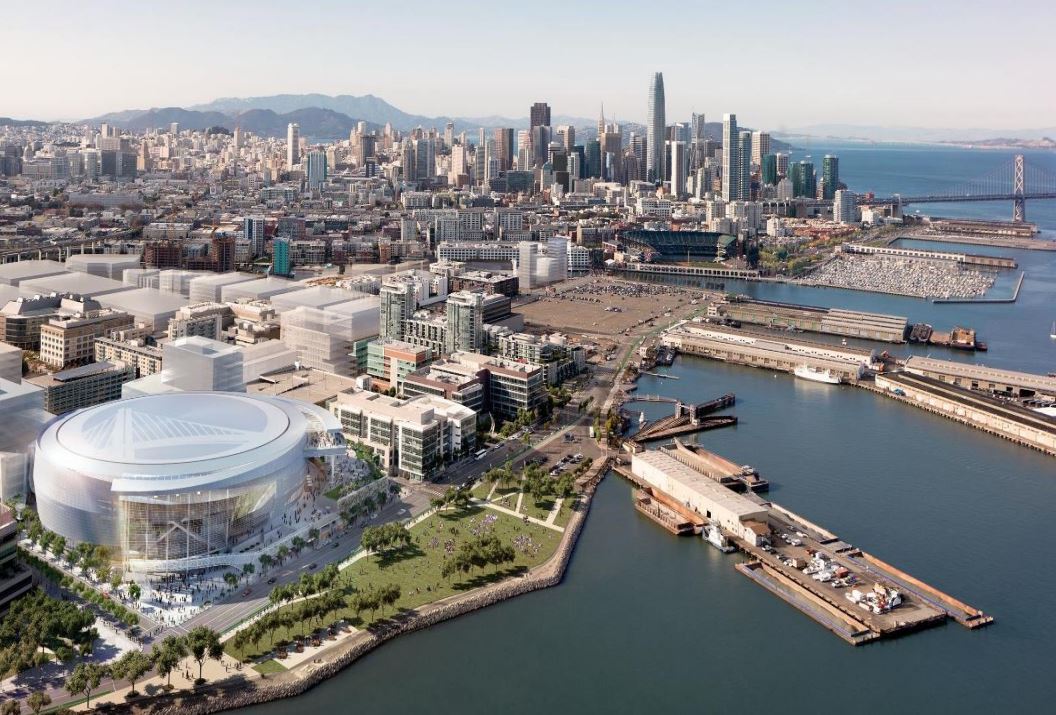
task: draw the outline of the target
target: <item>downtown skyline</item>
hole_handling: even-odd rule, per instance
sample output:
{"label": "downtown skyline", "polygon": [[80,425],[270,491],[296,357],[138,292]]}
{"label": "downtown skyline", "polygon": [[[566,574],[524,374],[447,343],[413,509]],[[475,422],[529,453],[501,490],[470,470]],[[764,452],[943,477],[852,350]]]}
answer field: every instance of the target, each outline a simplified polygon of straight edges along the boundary
{"label": "downtown skyline", "polygon": [[[144,29],[134,5],[114,0],[99,11],[60,1],[48,30],[65,51],[43,56],[31,46],[38,18],[32,5],[18,1],[7,8],[14,56],[33,56],[34,72],[11,74],[2,113],[16,118],[77,120],[120,110],[172,106],[189,107],[219,98],[310,92],[378,96],[405,111],[428,116],[521,118],[532,101],[548,101],[556,116],[595,117],[602,102],[611,118],[645,124],[647,108],[639,88],[655,70],[665,74],[668,116],[688,118],[695,111],[715,115],[732,110],[778,132],[819,124],[1015,129],[1056,126],[1056,101],[1050,93],[1032,92],[1025,62],[1041,72],[1056,68],[1056,60],[1033,49],[1045,45],[1044,21],[1029,23],[1012,37],[988,34],[991,25],[980,7],[943,3],[913,10],[900,24],[870,23],[823,3],[792,9],[765,2],[756,9],[759,22],[742,47],[691,41],[701,27],[719,27],[737,12],[723,6],[686,8],[683,19],[670,27],[663,42],[641,39],[639,23],[612,22],[601,40],[579,33],[570,54],[568,33],[546,34],[532,40],[531,63],[478,62],[510,50],[505,10],[484,8],[468,17],[411,1],[400,14],[325,2],[299,6],[293,15],[279,3],[232,4],[152,9],[152,25]],[[474,56],[463,56],[454,41],[447,66],[413,45],[391,54],[393,35],[404,31],[407,17],[425,32],[447,37],[473,37]],[[571,28],[603,23],[604,18],[635,12],[636,5],[620,2],[600,8],[540,3],[539,16],[558,16]],[[289,40],[321,26],[355,29],[357,50],[350,54],[337,33],[309,46]],[[98,52],[91,38],[106,30],[126,38],[120,54]],[[642,72],[610,71],[606,59],[619,57],[623,47],[635,47],[634,63]],[[248,33],[261,52],[233,52]],[[1055,14],[1048,5],[1029,3],[1037,20]],[[926,64],[940,81],[916,76],[916,67]],[[973,52],[970,42],[985,37],[989,52]],[[802,87],[825,88],[805,94]]]}

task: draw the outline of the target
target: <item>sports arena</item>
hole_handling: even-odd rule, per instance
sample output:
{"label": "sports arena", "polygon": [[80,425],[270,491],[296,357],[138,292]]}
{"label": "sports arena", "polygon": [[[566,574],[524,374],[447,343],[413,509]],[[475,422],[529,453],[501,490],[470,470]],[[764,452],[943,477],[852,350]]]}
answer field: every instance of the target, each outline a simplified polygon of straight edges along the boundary
{"label": "sports arena", "polygon": [[310,404],[275,397],[226,392],[181,392],[146,396],[103,404],[74,412],[52,422],[37,440],[32,482],[42,525],[74,542],[101,544],[118,549],[128,569],[141,572],[167,572],[238,564],[252,560],[276,524],[303,493],[308,483],[309,458],[332,458],[346,451],[337,420],[325,410]]}

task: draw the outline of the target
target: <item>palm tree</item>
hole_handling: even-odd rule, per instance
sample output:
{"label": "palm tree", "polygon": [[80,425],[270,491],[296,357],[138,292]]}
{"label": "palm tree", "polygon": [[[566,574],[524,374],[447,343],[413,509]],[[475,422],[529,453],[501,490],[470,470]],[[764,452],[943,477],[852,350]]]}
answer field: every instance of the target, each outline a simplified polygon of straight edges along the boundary
{"label": "palm tree", "polygon": [[257,558],[262,568],[262,576],[266,574],[269,567],[274,563],[274,559],[271,555],[267,554],[262,554]]}
{"label": "palm tree", "polygon": [[277,549],[276,555],[280,564],[289,556],[290,550],[286,545],[282,545]]}

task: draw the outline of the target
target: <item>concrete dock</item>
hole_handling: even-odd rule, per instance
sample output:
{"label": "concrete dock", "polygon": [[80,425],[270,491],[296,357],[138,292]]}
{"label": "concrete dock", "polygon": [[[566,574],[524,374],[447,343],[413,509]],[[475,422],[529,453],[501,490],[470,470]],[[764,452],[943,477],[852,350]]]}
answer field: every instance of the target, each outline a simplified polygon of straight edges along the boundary
{"label": "concrete dock", "polygon": [[994,618],[841,540],[837,535],[750,491],[744,495],[734,492],[731,485],[701,470],[697,462],[721,464],[724,460],[716,455],[688,455],[676,448],[634,453],[630,467],[622,465],[615,470],[664,504],[674,505],[705,522],[704,533],[718,531],[724,541],[744,553],[750,560],[734,565],[739,571],[854,646],[936,625],[950,618],[972,630],[992,623]]}

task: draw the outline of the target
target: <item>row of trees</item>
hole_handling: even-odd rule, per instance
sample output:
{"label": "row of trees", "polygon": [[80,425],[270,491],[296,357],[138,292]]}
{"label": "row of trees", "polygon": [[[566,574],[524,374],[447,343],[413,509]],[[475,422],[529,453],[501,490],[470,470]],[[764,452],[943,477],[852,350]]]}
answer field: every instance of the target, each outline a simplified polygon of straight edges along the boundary
{"label": "row of trees", "polygon": [[338,577],[338,568],[336,564],[329,564],[316,574],[302,573],[298,581],[294,583],[276,586],[269,595],[269,599],[273,606],[292,601],[299,597],[306,598],[312,595],[324,592],[334,586]]}
{"label": "row of trees", "polygon": [[[289,635],[300,624],[301,637],[306,637],[309,627],[313,630],[330,621],[346,608],[350,608],[358,618],[363,611],[370,611],[372,621],[378,609],[394,606],[403,593],[399,584],[388,584],[380,586],[370,586],[363,590],[341,589],[335,584],[300,602],[269,613],[249,626],[237,632],[230,643],[236,650],[244,654],[250,646],[257,650],[266,637],[269,648],[275,646],[275,636],[281,628]],[[279,598],[272,603],[280,603],[293,598]],[[290,593],[276,589],[273,593],[279,592],[286,596]]]}
{"label": "row of trees", "polygon": [[136,695],[135,684],[153,670],[166,679],[166,688],[171,688],[171,673],[178,668],[181,661],[190,655],[199,665],[198,683],[203,681],[202,673],[206,659],[220,660],[224,652],[217,632],[202,626],[193,629],[184,637],[168,636],[159,644],[154,645],[149,656],[138,650],[131,650],[109,665],[87,662],[79,663],[66,679],[65,688],[71,695],[84,697],[86,704],[90,708],[90,697],[105,677],[130,681],[132,695]]}
{"label": "row of trees", "polygon": [[65,537],[45,529],[41,523],[37,514],[33,509],[27,507],[22,512],[21,519],[23,533],[35,546],[39,546],[45,553],[51,553],[57,558],[63,559],[70,568],[80,566],[85,576],[93,576],[98,582],[109,582],[116,589],[121,583],[121,575],[112,568],[112,555],[108,547],[84,543],[69,545]]}
{"label": "row of trees", "polygon": [[513,547],[502,543],[498,537],[492,534],[487,534],[478,539],[462,543],[455,555],[444,562],[441,573],[446,580],[456,573],[467,574],[477,569],[483,570],[488,566],[493,566],[497,570],[500,566],[514,562],[516,555]]}
{"label": "row of trees", "polygon": [[91,612],[78,608],[75,603],[51,598],[39,589],[34,589],[13,603],[0,624],[0,674],[13,670],[20,672],[50,661],[49,650],[63,661],[72,661],[78,654],[83,655],[90,653],[98,634],[94,627],[95,617]]}

